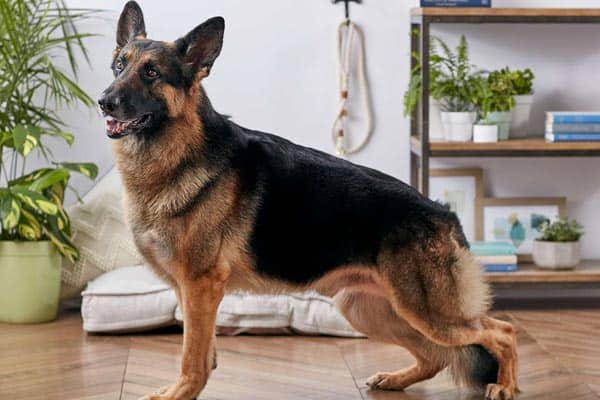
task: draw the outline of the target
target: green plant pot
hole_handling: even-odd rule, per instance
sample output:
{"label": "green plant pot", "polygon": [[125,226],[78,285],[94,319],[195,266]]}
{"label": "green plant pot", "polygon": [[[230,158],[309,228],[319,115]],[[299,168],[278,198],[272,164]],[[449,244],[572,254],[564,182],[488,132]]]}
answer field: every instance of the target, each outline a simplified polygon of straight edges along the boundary
{"label": "green plant pot", "polygon": [[26,242],[0,241],[0,322],[17,323],[39,323],[54,320],[57,315],[61,282],[61,271],[62,259],[60,254],[50,241]]}
{"label": "green plant pot", "polygon": [[511,126],[513,113],[510,111],[508,112],[491,112],[487,115],[486,120],[498,126],[498,140],[502,141],[509,139],[510,129]]}

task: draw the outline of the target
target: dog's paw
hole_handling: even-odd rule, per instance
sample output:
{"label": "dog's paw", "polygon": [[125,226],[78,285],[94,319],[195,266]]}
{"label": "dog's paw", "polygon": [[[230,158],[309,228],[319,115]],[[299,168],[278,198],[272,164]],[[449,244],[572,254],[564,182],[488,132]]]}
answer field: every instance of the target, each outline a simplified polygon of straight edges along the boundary
{"label": "dog's paw", "polygon": [[513,400],[515,397],[515,390],[503,386],[498,384],[488,384],[486,388],[485,397],[486,400]]}
{"label": "dog's paw", "polygon": [[171,400],[171,398],[165,395],[170,388],[170,386],[166,386],[161,388],[152,394],[147,395],[139,399],[140,400]]}
{"label": "dog's paw", "polygon": [[366,383],[371,389],[388,390],[401,390],[405,388],[399,383],[396,375],[391,373],[377,373],[369,378]]}

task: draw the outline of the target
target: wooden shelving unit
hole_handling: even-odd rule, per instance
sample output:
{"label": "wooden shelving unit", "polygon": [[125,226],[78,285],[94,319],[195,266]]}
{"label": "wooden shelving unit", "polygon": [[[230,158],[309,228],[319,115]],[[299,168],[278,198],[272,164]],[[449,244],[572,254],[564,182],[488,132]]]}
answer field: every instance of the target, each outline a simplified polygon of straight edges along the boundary
{"label": "wooden shelving unit", "polygon": [[[600,9],[582,9],[554,8],[550,9],[528,8],[413,8],[411,12],[411,31],[420,33],[411,37],[411,54],[420,54],[418,61],[411,57],[412,67],[416,66],[419,61],[422,67],[422,97],[411,118],[410,140],[411,160],[411,184],[425,195],[429,194],[430,159],[437,157],[500,157],[504,158],[525,157],[600,157],[600,143],[548,143],[541,137],[537,138],[513,140],[495,143],[455,143],[430,141],[429,128],[429,46],[431,25],[436,23],[453,24],[451,23],[472,24],[499,23],[508,24],[518,23],[537,24],[579,24],[600,23]],[[492,283],[581,283],[600,282],[600,261],[587,261],[574,271],[563,271],[559,272],[539,270],[530,265],[521,265],[519,271],[514,273],[490,273],[485,276]]]}

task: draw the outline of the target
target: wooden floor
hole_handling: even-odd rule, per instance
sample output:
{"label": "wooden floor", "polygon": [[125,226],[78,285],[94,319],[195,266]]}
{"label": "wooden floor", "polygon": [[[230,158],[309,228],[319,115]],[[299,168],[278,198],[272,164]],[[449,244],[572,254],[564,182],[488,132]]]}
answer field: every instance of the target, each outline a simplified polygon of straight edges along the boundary
{"label": "wooden floor", "polygon": [[[174,330],[142,335],[106,336],[83,334],[78,314],[66,314],[55,323],[33,326],[0,325],[0,399],[57,400],[99,400],[134,399],[176,379],[179,365],[181,334]],[[398,369],[412,364],[410,356],[401,348],[360,339],[289,337],[223,337],[218,339],[219,365],[200,399],[344,400],[359,399],[386,400],[407,400],[434,399],[438,400],[481,399],[481,395],[465,389],[456,389],[445,374],[401,392],[368,391],[364,383],[366,378],[376,371]],[[585,400],[600,399],[600,308],[589,310],[530,311],[512,311],[499,313],[502,317],[514,320],[519,327],[519,338],[521,399]]]}

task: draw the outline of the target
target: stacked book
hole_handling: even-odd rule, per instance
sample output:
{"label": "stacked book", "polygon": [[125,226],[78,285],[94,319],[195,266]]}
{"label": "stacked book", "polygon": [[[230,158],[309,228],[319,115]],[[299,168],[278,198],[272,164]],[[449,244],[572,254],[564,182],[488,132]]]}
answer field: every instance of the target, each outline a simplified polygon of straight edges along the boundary
{"label": "stacked book", "polygon": [[511,244],[506,242],[475,242],[471,244],[471,252],[475,258],[476,262],[482,266],[486,272],[513,272],[517,270],[517,256],[515,251],[515,247]]}
{"label": "stacked book", "polygon": [[420,0],[421,7],[491,7],[491,0]]}
{"label": "stacked book", "polygon": [[553,142],[596,142],[600,141],[600,112],[546,112],[546,128],[545,135],[546,141]]}

